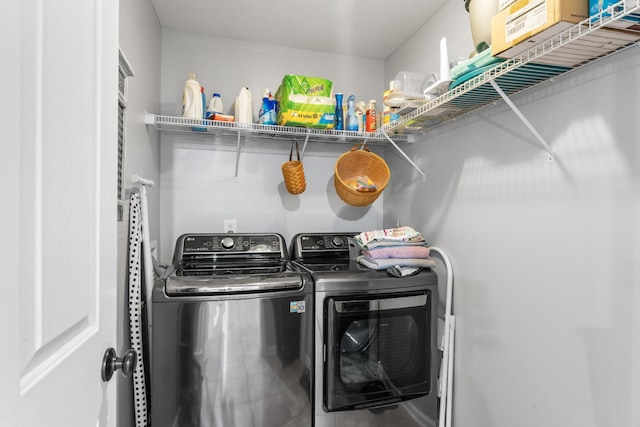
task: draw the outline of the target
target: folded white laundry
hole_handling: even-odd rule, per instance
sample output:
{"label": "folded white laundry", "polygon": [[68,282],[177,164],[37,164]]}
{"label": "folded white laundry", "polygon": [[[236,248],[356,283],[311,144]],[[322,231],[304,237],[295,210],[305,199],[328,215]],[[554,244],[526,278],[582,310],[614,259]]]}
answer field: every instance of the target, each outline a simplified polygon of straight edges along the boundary
{"label": "folded white laundry", "polygon": [[421,235],[421,234],[411,227],[407,226],[387,229],[367,231],[359,233],[355,238],[362,247],[371,247],[371,244],[383,242],[393,243],[420,242],[425,242]]}
{"label": "folded white laundry", "polygon": [[381,247],[370,249],[363,249],[362,254],[371,259],[392,258],[427,258],[430,253],[429,248],[424,245],[397,245],[399,246],[385,247]]}

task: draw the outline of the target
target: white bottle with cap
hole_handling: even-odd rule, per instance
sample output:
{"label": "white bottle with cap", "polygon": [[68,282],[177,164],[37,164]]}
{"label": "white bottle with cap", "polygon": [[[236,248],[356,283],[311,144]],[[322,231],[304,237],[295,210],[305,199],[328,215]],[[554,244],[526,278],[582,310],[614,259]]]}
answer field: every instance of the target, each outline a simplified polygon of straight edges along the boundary
{"label": "white bottle with cap", "polygon": [[239,123],[245,123],[249,124],[253,123],[253,115],[252,98],[251,93],[247,87],[242,87],[238,96],[235,103],[235,121]]}
{"label": "white bottle with cap", "polygon": [[182,117],[192,119],[203,119],[203,102],[200,83],[196,79],[196,75],[193,73],[189,73],[188,76],[183,93],[182,102]]}
{"label": "white bottle with cap", "polygon": [[214,114],[223,114],[223,104],[219,93],[213,93],[212,97],[209,103],[206,113],[206,119],[213,119]]}

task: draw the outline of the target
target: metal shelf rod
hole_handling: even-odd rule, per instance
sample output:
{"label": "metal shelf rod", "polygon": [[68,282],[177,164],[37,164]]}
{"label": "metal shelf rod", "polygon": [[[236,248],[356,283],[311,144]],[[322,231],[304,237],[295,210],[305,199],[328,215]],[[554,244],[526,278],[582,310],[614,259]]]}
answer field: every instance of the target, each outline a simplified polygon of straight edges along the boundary
{"label": "metal shelf rod", "polygon": [[554,162],[555,154],[551,148],[545,140],[540,134],[526,118],[523,114],[511,100],[502,90],[495,81],[491,80],[490,83],[494,89],[503,99],[512,110],[538,140],[548,153],[550,162]]}
{"label": "metal shelf rod", "polygon": [[[406,155],[392,139],[388,136],[386,132],[382,132],[382,134],[407,161],[421,174],[423,182],[424,180],[425,182],[426,178],[425,173]],[[363,145],[364,147],[364,142]]]}
{"label": "metal shelf rod", "polygon": [[242,133],[238,132],[237,137],[237,141],[236,158],[235,171],[235,175],[236,183],[238,180],[239,160],[240,152],[240,146],[241,134]]}
{"label": "metal shelf rod", "polygon": [[302,162],[302,160],[304,156],[309,139],[310,135],[310,133],[308,130],[305,137],[304,145],[303,143],[302,154],[301,152],[299,161],[300,159]]}

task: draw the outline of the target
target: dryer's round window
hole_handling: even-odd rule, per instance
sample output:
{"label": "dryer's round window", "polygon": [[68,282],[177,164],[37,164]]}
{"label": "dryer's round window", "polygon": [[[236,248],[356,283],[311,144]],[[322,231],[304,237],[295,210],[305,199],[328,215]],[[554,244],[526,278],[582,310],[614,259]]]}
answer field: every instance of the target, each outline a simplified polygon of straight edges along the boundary
{"label": "dryer's round window", "polygon": [[410,315],[400,315],[398,316],[387,316],[375,318],[354,320],[348,325],[340,339],[339,355],[340,359],[340,376],[344,385],[353,385],[374,384],[386,381],[405,377],[416,373],[417,365],[421,356],[419,349],[420,338],[418,333],[419,329],[414,318]]}

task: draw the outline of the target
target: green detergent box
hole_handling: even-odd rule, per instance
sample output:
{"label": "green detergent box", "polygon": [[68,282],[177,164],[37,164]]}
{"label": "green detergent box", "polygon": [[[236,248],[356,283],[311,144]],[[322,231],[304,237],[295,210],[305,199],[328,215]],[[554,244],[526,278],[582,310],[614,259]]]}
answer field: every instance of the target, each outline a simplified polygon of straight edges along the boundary
{"label": "green detergent box", "polygon": [[324,78],[288,74],[284,76],[282,83],[276,92],[276,98],[278,102],[277,124],[284,126],[294,126],[321,129],[333,129],[335,118],[335,102],[332,97],[332,81]]}

